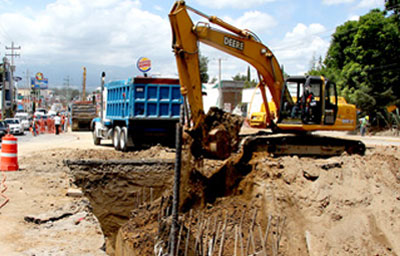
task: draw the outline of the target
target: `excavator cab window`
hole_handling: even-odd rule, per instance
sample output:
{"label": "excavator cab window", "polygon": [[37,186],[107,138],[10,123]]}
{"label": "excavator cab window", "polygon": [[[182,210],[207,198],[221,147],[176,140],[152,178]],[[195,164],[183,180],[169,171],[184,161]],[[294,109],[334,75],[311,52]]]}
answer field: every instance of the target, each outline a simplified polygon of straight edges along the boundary
{"label": "excavator cab window", "polygon": [[303,89],[305,80],[303,79],[290,78],[285,81],[285,85],[283,89],[282,96],[279,119],[278,123],[284,123],[301,124],[301,101],[300,96]]}
{"label": "excavator cab window", "polygon": [[323,86],[323,82],[320,77],[309,76],[306,79],[303,92],[301,99],[301,107],[302,111],[301,116],[304,124],[321,124],[322,109],[322,105],[323,105],[321,101],[323,97],[321,97],[322,88]]}
{"label": "excavator cab window", "polygon": [[[333,119],[337,109],[335,99],[336,92],[334,86],[329,86],[325,92],[325,98],[322,96],[323,94],[325,84],[321,77],[315,76],[293,76],[286,79],[284,88],[283,89],[280,112],[280,120],[277,122],[291,124],[321,124],[323,113],[324,115],[324,123],[328,124],[328,123],[332,122],[332,115]],[[326,104],[323,103],[325,99]],[[326,100],[327,97],[329,101]]]}
{"label": "excavator cab window", "polygon": [[328,125],[332,125],[335,123],[337,112],[338,107],[337,106],[337,93],[335,84],[329,81],[326,82],[325,95],[325,101],[324,120],[324,124]]}

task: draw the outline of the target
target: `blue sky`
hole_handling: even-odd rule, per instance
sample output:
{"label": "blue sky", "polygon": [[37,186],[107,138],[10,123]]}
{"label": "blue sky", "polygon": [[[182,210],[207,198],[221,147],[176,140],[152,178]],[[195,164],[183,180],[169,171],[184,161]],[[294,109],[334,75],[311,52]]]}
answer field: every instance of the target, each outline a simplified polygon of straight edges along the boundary
{"label": "blue sky", "polygon": [[[140,74],[136,67],[136,60],[142,56],[150,58],[152,62],[151,76],[177,77],[175,60],[171,48],[171,31],[167,14],[175,1],[155,0],[98,0],[94,1],[80,0],[28,0],[24,1],[0,0],[0,55],[5,56],[5,46],[10,46],[12,41],[17,46],[21,46],[20,57],[15,60],[17,68],[16,74],[24,78],[28,75],[32,76],[37,72],[43,72],[45,77],[49,78],[49,87],[59,87],[65,85],[69,79],[70,86],[80,88],[82,83],[82,66],[87,67],[87,84],[91,89],[99,85],[101,71],[107,72],[107,80],[124,79]],[[288,74],[301,74],[308,70],[313,56],[324,56],[329,45],[331,35],[337,26],[351,19],[356,19],[374,8],[383,9],[384,0],[308,0],[304,1],[286,0],[187,0],[187,4],[209,15],[214,15],[242,29],[250,29],[260,37],[263,43],[271,49]],[[222,79],[228,79],[239,73],[245,74],[248,64],[201,44],[201,53],[209,58],[209,74],[211,78],[218,76],[218,59],[222,59]],[[193,21],[198,21],[200,17],[193,15]],[[27,86],[24,79],[19,87]]]}

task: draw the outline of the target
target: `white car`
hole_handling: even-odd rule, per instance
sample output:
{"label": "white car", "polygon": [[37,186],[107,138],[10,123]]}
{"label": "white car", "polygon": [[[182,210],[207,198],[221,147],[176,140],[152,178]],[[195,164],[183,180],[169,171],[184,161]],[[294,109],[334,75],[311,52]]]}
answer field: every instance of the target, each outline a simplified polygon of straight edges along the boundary
{"label": "white car", "polygon": [[6,118],[4,121],[8,124],[10,133],[13,134],[17,134],[19,135],[24,134],[24,128],[20,122],[18,118]]}
{"label": "white car", "polygon": [[29,114],[25,112],[18,112],[20,113],[16,113],[15,118],[18,118],[24,129],[25,130],[29,130],[30,125],[29,118]]}

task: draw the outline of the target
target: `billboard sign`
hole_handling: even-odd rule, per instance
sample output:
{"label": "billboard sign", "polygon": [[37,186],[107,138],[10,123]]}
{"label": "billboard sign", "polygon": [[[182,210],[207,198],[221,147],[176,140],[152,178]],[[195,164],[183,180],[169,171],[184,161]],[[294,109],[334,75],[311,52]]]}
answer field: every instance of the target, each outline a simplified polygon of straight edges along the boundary
{"label": "billboard sign", "polygon": [[151,61],[150,59],[145,57],[141,57],[137,62],[137,67],[141,72],[145,73],[151,70]]}
{"label": "billboard sign", "polygon": [[48,79],[46,78],[44,78],[43,73],[39,72],[37,73],[36,73],[35,77],[31,77],[31,88],[38,89],[48,89]]}

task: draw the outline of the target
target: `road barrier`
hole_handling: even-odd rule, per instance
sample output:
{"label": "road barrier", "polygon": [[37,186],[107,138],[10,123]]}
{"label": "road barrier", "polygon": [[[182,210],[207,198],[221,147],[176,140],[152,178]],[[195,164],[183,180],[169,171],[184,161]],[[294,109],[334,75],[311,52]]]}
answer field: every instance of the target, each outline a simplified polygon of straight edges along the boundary
{"label": "road barrier", "polygon": [[46,132],[46,126],[45,121],[42,117],[39,121],[40,131],[41,135],[42,134]]}
{"label": "road barrier", "polygon": [[1,159],[0,170],[3,171],[17,171],[19,168],[18,164],[17,149],[17,139],[13,135],[7,134],[2,139]]}

